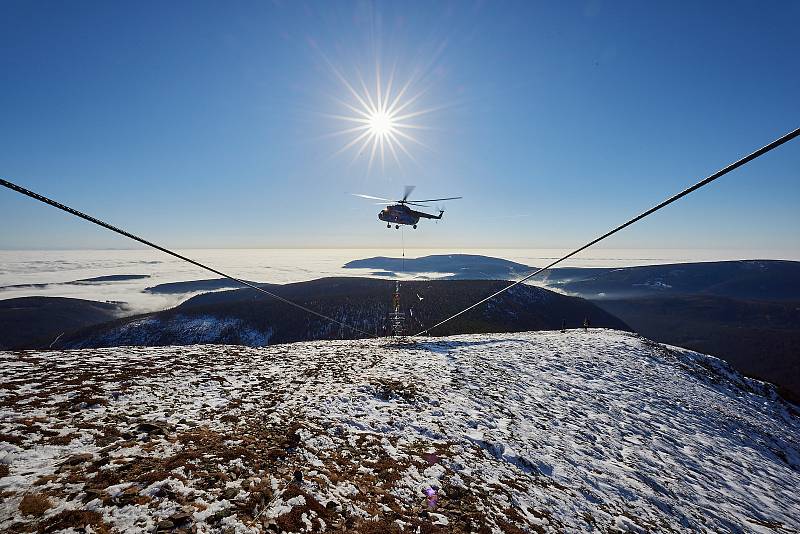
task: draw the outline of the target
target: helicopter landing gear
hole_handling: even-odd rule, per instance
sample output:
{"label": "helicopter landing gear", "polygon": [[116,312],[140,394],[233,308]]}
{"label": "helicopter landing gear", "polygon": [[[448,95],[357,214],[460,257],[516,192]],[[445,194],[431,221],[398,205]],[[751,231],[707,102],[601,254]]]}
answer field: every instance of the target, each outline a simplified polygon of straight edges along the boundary
{"label": "helicopter landing gear", "polygon": [[415,223],[413,226],[413,229],[417,229],[417,225]]}
{"label": "helicopter landing gear", "polygon": [[401,227],[399,225],[395,225],[395,229],[399,229]]}
{"label": "helicopter landing gear", "polygon": [[387,228],[391,228],[391,224],[387,223]]}

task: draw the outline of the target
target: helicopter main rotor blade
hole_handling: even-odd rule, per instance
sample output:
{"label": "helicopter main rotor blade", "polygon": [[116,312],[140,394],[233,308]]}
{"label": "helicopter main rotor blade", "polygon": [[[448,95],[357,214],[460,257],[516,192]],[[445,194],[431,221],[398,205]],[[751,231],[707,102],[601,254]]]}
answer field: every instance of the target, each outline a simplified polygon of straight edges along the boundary
{"label": "helicopter main rotor blade", "polygon": [[412,185],[406,185],[404,189],[404,195],[402,201],[406,201],[409,196],[416,186]]}
{"label": "helicopter main rotor blade", "polygon": [[430,202],[441,201],[450,200],[461,199],[464,197],[451,197],[447,198],[429,199],[423,199],[415,200],[415,202]]}
{"label": "helicopter main rotor blade", "polygon": [[404,204],[416,206],[426,207],[430,207],[430,206],[426,204],[422,204],[417,202],[406,201]]}
{"label": "helicopter main rotor blade", "polygon": [[360,194],[353,194],[351,195],[367,199],[375,200],[379,200],[385,202],[395,202],[394,200],[386,199],[385,198],[368,195]]}

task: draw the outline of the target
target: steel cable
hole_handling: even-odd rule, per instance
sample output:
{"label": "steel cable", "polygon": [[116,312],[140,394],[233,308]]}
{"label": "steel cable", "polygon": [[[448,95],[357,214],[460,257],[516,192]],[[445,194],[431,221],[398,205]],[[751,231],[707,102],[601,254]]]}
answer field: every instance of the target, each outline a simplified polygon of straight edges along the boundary
{"label": "steel cable", "polygon": [[242,285],[265,294],[281,302],[333,323],[369,337],[378,337],[365,331],[287,299],[258,286],[232,276],[144,239],[89,215],[8,181],[0,178],[0,185],[81,218],[153,248]]}
{"label": "steel cable", "polygon": [[536,270],[523,278],[496,292],[432,326],[425,329],[410,337],[416,337],[423,335],[501,294],[582,251],[616,233],[655,212],[743,165],[795,138],[800,134],[800,128],[788,133],[765,146],[736,161],[697,183],[631,219],[626,222],[544,267]]}

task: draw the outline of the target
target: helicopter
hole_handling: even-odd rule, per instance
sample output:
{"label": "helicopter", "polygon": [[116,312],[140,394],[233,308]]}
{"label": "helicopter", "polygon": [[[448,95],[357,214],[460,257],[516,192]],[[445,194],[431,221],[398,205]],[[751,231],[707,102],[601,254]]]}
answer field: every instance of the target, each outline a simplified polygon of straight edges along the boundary
{"label": "helicopter", "polygon": [[433,202],[460,199],[464,197],[454,197],[409,201],[408,198],[415,187],[407,185],[405,188],[402,200],[394,200],[362,194],[353,194],[362,198],[392,203],[378,213],[378,219],[387,223],[387,228],[391,228],[392,224],[395,224],[395,228],[399,229],[401,225],[411,225],[415,230],[420,219],[421,218],[440,220],[443,216],[444,210],[440,208],[438,216],[412,209],[408,206],[418,206],[427,207],[423,202]]}

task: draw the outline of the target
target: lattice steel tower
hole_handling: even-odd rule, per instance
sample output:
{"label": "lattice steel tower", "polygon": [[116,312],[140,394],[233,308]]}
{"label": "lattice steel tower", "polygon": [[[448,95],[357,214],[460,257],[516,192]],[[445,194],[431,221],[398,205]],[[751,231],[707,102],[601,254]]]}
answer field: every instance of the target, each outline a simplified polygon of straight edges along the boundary
{"label": "lattice steel tower", "polygon": [[396,287],[393,295],[392,310],[389,315],[389,320],[391,331],[391,335],[398,338],[404,338],[407,334],[405,313],[401,310],[400,293],[400,285],[399,281],[396,281]]}

